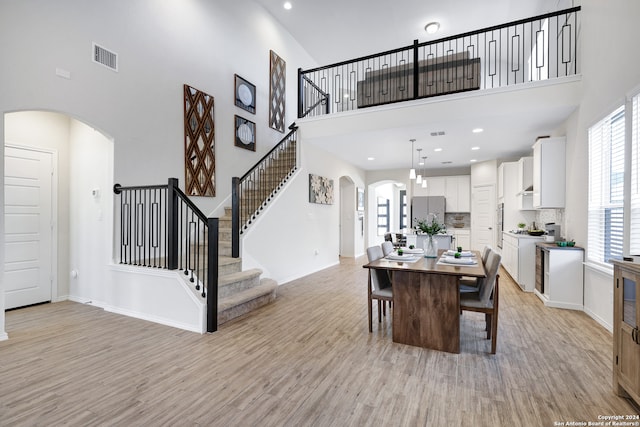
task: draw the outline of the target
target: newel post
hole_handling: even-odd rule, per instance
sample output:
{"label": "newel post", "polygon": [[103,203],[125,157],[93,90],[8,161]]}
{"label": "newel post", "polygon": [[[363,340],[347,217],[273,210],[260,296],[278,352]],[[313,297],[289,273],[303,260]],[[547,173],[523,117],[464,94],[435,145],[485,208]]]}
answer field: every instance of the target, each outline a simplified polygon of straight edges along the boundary
{"label": "newel post", "polygon": [[232,177],[232,219],[231,223],[232,257],[237,258],[239,257],[240,241],[240,178],[236,177]]}
{"label": "newel post", "polygon": [[218,306],[218,255],[219,227],[219,218],[207,218],[208,232],[208,240],[207,245],[208,249],[207,258],[207,266],[208,264],[206,283],[207,281],[207,332],[213,332],[217,331]]}
{"label": "newel post", "polygon": [[178,268],[178,195],[176,191],[178,187],[178,178],[168,178],[167,195],[167,270],[174,270]]}

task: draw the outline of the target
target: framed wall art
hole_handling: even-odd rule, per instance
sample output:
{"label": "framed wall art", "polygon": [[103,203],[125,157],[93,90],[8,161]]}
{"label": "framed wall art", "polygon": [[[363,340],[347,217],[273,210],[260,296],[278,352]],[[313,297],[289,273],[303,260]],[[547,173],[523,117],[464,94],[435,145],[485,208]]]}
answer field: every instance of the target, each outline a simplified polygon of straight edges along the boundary
{"label": "framed wall art", "polygon": [[309,203],[328,204],[330,205],[334,203],[333,184],[333,180],[317,175],[309,174]]}
{"label": "framed wall art", "polygon": [[270,88],[269,111],[269,126],[274,129],[284,133],[285,129],[285,95],[286,73],[286,64],[284,60],[278,56],[272,49],[270,52]]}
{"label": "framed wall art", "polygon": [[357,211],[364,211],[365,209],[365,196],[364,189],[362,188],[357,188]]}
{"label": "framed wall art", "polygon": [[183,88],[184,96],[184,127],[185,149],[185,193],[190,196],[207,196],[212,197],[216,195],[215,174],[215,158],[214,97],[206,93],[185,84]]}
{"label": "framed wall art", "polygon": [[256,151],[256,127],[254,122],[247,120],[242,117],[235,115],[235,146],[243,148],[252,151]]}
{"label": "framed wall art", "polygon": [[256,86],[252,84],[243,78],[236,74],[235,75],[235,105],[253,114],[257,113],[256,112]]}

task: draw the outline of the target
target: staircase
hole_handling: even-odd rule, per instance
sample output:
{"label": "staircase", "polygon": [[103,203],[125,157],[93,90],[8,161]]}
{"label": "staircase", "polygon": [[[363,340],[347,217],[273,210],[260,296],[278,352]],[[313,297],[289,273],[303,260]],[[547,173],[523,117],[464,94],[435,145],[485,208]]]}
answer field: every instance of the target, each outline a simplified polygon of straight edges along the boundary
{"label": "staircase", "polygon": [[276,297],[277,284],[274,280],[260,277],[263,272],[259,269],[250,269],[243,272],[241,258],[231,258],[231,250],[231,208],[226,206],[224,216],[219,219],[219,239],[218,308],[218,324],[224,323],[274,301]]}

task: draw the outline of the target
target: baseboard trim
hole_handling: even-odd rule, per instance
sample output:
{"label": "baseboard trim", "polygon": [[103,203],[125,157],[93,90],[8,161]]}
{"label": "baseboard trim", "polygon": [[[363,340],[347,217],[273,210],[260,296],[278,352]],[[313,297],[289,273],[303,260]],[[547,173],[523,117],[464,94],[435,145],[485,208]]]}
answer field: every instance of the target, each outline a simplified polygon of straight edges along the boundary
{"label": "baseboard trim", "polygon": [[590,317],[610,332],[613,333],[613,326],[608,323],[603,319],[597,315],[592,311],[585,307],[583,311]]}
{"label": "baseboard trim", "polygon": [[173,321],[162,317],[153,316],[135,311],[107,305],[103,307],[105,311],[127,316],[143,320],[168,326],[201,334],[204,332],[190,324],[186,324],[178,322]]}
{"label": "baseboard trim", "polygon": [[9,337],[7,333],[6,332],[2,332],[1,334],[0,332],[0,341],[4,341],[9,339]]}

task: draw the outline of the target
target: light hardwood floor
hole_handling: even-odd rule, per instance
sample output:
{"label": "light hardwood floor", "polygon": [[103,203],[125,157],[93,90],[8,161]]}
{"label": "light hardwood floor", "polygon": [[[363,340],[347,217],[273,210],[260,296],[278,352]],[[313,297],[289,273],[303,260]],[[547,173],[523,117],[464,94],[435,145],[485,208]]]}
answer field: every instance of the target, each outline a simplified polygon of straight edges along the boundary
{"label": "light hardwood floor", "polygon": [[363,426],[554,426],[554,422],[598,421],[598,416],[636,414],[635,408],[612,392],[611,335],[582,312],[545,308],[534,295],[522,293],[503,271],[501,275],[501,296],[497,355],[489,355],[490,341],[485,339],[483,315],[464,312],[461,327],[461,353],[457,355],[392,343],[390,318],[379,325],[374,317],[374,332],[368,334],[365,259],[344,259],[340,265],[279,287],[277,302],[223,325],[216,334],[200,335],[110,313],[95,307],[69,302],[56,303],[7,312],[8,341],[0,342],[0,426],[64,425],[183,426]]}

